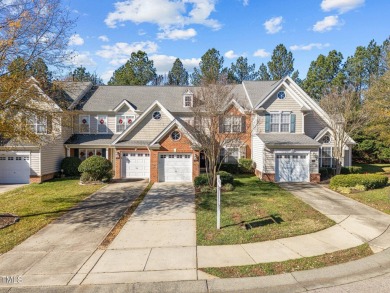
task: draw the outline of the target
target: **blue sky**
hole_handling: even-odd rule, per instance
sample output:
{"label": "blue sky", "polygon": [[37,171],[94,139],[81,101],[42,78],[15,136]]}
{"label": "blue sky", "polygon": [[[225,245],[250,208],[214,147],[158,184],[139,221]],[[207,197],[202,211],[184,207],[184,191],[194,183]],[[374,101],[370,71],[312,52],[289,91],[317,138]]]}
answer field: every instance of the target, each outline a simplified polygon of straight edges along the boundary
{"label": "blue sky", "polygon": [[107,82],[112,75],[112,72],[128,60],[132,52],[139,50],[146,51],[160,74],[169,71],[176,57],[180,58],[189,72],[198,64],[201,56],[210,48],[216,48],[225,59],[225,66],[229,66],[239,56],[243,55],[258,68],[262,62],[268,62],[274,48],[282,42],[292,52],[295,58],[294,67],[299,70],[301,79],[305,77],[311,61],[315,60],[319,54],[326,54],[331,50],[335,49],[341,52],[345,58],[353,54],[356,47],[360,45],[366,46],[372,38],[381,44],[390,34],[390,0],[384,0],[209,0],[120,0],[116,1],[102,0],[66,0],[72,15],[78,19],[68,46],[76,52],[72,66],[84,65],[90,72],[95,72]]}

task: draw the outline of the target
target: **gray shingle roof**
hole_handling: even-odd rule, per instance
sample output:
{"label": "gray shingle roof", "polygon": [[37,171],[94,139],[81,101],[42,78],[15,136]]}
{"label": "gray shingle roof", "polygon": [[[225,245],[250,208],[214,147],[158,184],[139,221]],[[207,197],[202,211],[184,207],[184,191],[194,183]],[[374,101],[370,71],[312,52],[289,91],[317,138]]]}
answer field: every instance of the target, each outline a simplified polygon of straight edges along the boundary
{"label": "gray shingle roof", "polygon": [[[136,107],[136,110],[145,111],[156,99],[170,111],[178,113],[182,112],[191,112],[191,109],[183,107],[183,95],[188,89],[194,93],[199,89],[197,87],[189,86],[99,86],[93,88],[79,103],[78,109],[86,111],[111,111],[124,100],[126,100]],[[245,108],[249,109],[249,104],[244,90],[242,85],[235,85],[233,88],[232,93],[237,101]]]}
{"label": "gray shingle roof", "polygon": [[245,81],[243,82],[243,86],[244,86],[254,107],[261,101],[273,90],[283,81],[281,80],[277,80],[279,81]]}
{"label": "gray shingle roof", "polygon": [[316,146],[314,147],[320,146],[320,143],[314,140],[308,136],[304,134],[286,133],[273,133],[271,134],[268,133],[264,134],[258,134],[258,137],[268,146]]}
{"label": "gray shingle roof", "polygon": [[142,147],[149,146],[151,142],[152,141],[135,140],[127,140],[125,141],[121,141],[115,144],[115,146],[123,146],[138,147]]}
{"label": "gray shingle roof", "polygon": [[112,141],[113,141],[120,135],[116,134],[74,134],[64,143],[66,144],[70,144],[91,145],[110,145]]}

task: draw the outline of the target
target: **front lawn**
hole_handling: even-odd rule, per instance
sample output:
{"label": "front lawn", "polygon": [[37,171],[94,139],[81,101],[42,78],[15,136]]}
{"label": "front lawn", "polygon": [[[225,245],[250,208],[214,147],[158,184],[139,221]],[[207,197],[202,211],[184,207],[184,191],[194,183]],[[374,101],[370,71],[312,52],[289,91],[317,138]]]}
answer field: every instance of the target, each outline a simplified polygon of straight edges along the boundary
{"label": "front lawn", "polygon": [[263,263],[253,265],[216,268],[206,268],[201,270],[209,274],[222,278],[236,278],[251,277],[271,275],[287,273],[298,271],[314,269],[348,262],[366,257],[372,255],[373,253],[368,244],[364,244],[360,246],[348,249],[313,257],[308,257],[281,262]]}
{"label": "front lawn", "polygon": [[365,191],[356,193],[344,194],[343,195],[351,198],[362,203],[372,207],[381,211],[385,213],[390,214],[390,186],[386,186],[388,187],[383,188]]}
{"label": "front lawn", "polygon": [[386,173],[390,174],[390,164],[354,164],[354,166],[358,166],[362,167],[362,173]]}
{"label": "front lawn", "polygon": [[[237,244],[257,242],[277,239],[306,234],[321,230],[329,227],[335,224],[334,222],[298,199],[288,192],[280,188],[277,184],[261,181],[255,176],[245,175],[247,176],[238,176],[235,181],[236,190],[229,192],[223,192],[221,198],[221,230],[216,229],[216,193],[198,193],[196,198],[197,212],[197,245],[214,245]],[[244,228],[247,223],[254,223],[253,226],[263,225],[259,227],[247,230]],[[277,223],[273,223],[271,216],[273,216]]]}
{"label": "front lawn", "polygon": [[78,179],[57,179],[39,184],[33,184],[10,191],[0,195],[0,214],[5,213],[10,213],[20,216],[20,222],[0,230],[0,253],[4,253],[34,234],[49,223],[60,216],[70,208],[102,187],[102,185],[85,185],[81,186]]}

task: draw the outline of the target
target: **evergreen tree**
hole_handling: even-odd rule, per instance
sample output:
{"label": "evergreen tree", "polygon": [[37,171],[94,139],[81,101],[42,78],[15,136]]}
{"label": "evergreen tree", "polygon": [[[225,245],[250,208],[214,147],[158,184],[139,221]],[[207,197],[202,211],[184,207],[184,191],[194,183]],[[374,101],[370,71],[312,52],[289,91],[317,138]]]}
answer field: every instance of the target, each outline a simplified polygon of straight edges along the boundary
{"label": "evergreen tree", "polygon": [[172,69],[169,71],[168,76],[168,84],[171,85],[178,85],[176,86],[188,85],[188,73],[184,67],[183,64],[179,58],[177,58],[173,64]]}
{"label": "evergreen tree", "polygon": [[228,74],[228,80],[233,79],[235,82],[240,83],[245,80],[255,80],[258,78],[259,74],[260,73],[255,70],[255,64],[249,65],[248,63],[248,59],[241,56],[237,59],[235,63],[232,63]]}
{"label": "evergreen tree", "polygon": [[110,85],[146,85],[151,82],[157,77],[156,73],[156,69],[154,67],[153,61],[148,59],[147,53],[141,51],[131,53],[130,59],[123,65],[116,70],[108,83]]}
{"label": "evergreen tree", "polygon": [[33,62],[30,68],[30,73],[40,84],[43,90],[44,89],[49,89],[52,79],[52,73],[53,72],[49,71],[48,67],[42,58],[38,58],[37,60]]}
{"label": "evergreen tree", "polygon": [[260,66],[259,71],[259,75],[258,80],[264,81],[268,81],[271,80],[271,77],[269,73],[268,72],[267,66],[263,63]]}
{"label": "evergreen tree", "polygon": [[214,48],[207,51],[201,58],[199,65],[199,69],[195,68],[191,77],[193,85],[199,85],[202,81],[208,84],[217,82],[221,75],[226,71],[223,67],[224,60],[223,56],[220,56],[220,52]]}
{"label": "evergreen tree", "polygon": [[277,80],[281,79],[286,76],[289,76],[293,73],[294,69],[293,62],[294,64],[294,59],[292,53],[293,52],[287,51],[286,47],[282,44],[280,44],[276,46],[276,47],[273,51],[273,53],[271,57],[271,61],[268,62],[268,67],[270,75],[272,80]]}

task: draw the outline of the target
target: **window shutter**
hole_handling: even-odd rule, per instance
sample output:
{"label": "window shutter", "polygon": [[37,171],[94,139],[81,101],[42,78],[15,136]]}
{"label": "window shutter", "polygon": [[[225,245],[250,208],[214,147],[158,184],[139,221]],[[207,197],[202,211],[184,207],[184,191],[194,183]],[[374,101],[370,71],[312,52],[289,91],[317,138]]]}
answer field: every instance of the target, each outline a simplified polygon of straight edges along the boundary
{"label": "window shutter", "polygon": [[223,133],[223,117],[219,117],[219,133]]}
{"label": "window shutter", "polygon": [[247,150],[246,145],[244,145],[240,147],[240,158],[246,158],[246,148]]}
{"label": "window shutter", "polygon": [[241,119],[241,132],[244,133],[246,132],[246,116],[242,116]]}
{"label": "window shutter", "polygon": [[102,150],[102,157],[106,158],[106,150],[104,147]]}
{"label": "window shutter", "polygon": [[296,114],[291,114],[290,119],[290,131],[291,133],[295,133],[296,131]]}
{"label": "window shutter", "polygon": [[74,149],[74,157],[79,157],[79,149]]}
{"label": "window shutter", "polygon": [[269,113],[266,113],[265,116],[265,132],[267,133],[271,132],[270,131],[271,117]]}
{"label": "window shutter", "polygon": [[52,118],[51,116],[47,116],[47,134],[51,134],[53,130],[53,123]]}
{"label": "window shutter", "polygon": [[219,161],[222,162],[220,161],[224,160],[225,153],[225,149],[223,148],[221,148],[220,151]]}

